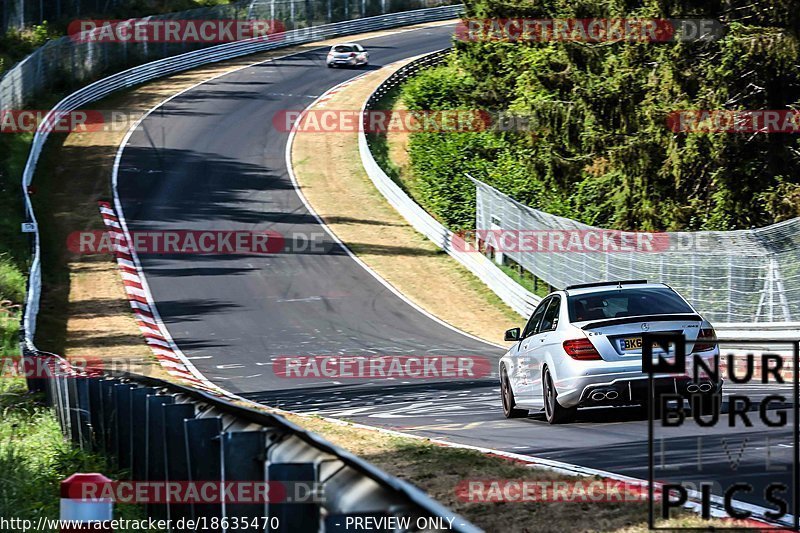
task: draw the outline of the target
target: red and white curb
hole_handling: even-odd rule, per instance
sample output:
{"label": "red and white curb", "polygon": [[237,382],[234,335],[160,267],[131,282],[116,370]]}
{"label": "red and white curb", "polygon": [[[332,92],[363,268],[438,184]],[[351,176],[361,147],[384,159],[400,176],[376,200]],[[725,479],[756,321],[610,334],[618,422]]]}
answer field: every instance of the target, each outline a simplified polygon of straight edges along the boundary
{"label": "red and white curb", "polygon": [[327,91],[304,110],[304,113],[312,107],[324,107],[328,101],[334,97],[339,92],[351,84],[359,80],[372,72],[364,72],[364,73],[349,79]]}
{"label": "red and white curb", "polygon": [[218,393],[219,388],[192,372],[185,362],[185,357],[179,351],[170,337],[164,325],[157,319],[157,315],[148,299],[148,292],[139,271],[128,239],[121,226],[119,218],[110,203],[101,201],[99,205],[100,212],[113,244],[114,253],[121,275],[124,287],[138,325],[146,342],[160,363],[170,375],[180,378],[199,388]]}

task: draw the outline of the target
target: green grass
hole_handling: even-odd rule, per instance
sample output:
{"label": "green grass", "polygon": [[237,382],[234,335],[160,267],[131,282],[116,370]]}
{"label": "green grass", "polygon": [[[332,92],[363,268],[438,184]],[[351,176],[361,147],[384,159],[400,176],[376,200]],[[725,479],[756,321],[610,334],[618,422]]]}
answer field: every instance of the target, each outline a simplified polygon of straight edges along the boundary
{"label": "green grass", "polygon": [[[54,519],[59,517],[60,481],[77,472],[100,472],[113,479],[117,473],[108,470],[104,459],[100,455],[84,451],[64,439],[53,411],[41,405],[39,396],[28,393],[24,380],[20,378],[2,378],[0,384],[0,471],[0,515],[6,519],[17,518],[35,521],[42,516]],[[142,508],[130,505],[115,505],[115,517],[133,520],[146,518]]]}
{"label": "green grass", "polygon": [[0,146],[0,356],[12,356],[18,353],[18,336],[21,307],[25,297],[29,250],[28,236],[21,233],[21,224],[23,220],[23,210],[20,180],[28,154],[32,134],[3,134],[3,142]]}

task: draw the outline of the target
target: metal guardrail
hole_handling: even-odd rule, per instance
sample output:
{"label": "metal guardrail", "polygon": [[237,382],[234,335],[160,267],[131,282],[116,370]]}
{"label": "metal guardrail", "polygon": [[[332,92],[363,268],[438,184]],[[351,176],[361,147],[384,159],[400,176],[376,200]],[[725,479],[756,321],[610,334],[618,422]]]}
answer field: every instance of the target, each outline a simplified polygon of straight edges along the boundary
{"label": "metal guardrail", "polygon": [[[466,242],[435,219],[406,194],[399,185],[394,182],[378,164],[371,153],[367,136],[365,132],[369,128],[361,128],[358,138],[361,160],[367,174],[376,187],[388,201],[411,225],[473,273],[515,311],[525,317],[530,316],[541,298],[528,291],[503,272],[496,264],[477,250],[467,251],[463,249]],[[403,66],[385,80],[371,95],[362,108],[362,116],[366,117],[366,111],[371,109],[390,91],[421,70],[442,63],[451,49],[444,49],[417,59]]]}
{"label": "metal guardrail", "polygon": [[246,503],[229,501],[148,503],[145,510],[150,518],[172,520],[173,526],[182,518],[220,525],[209,530],[235,532],[233,523],[262,525],[248,530],[264,530],[267,519],[272,532],[344,532],[347,517],[394,517],[410,519],[411,527],[400,530],[419,531],[414,526],[419,518],[441,518],[446,530],[467,533],[481,531],[410,484],[389,475],[356,456],[295,425],[280,416],[232,402],[202,391],[149,377],[116,373],[106,376],[72,368],[62,357],[28,353],[37,377],[32,387],[45,390],[48,404],[54,408],[64,435],[82,448],[103,453],[112,468],[129,472],[131,480],[153,486],[160,482],[183,484],[231,483],[266,484],[268,495],[282,492],[272,490],[280,486],[286,492],[274,502]]}
{"label": "metal guardrail", "polygon": [[[798,261],[790,259],[787,254],[797,255],[797,240],[800,233],[800,218],[765,228],[740,232],[698,232],[694,234],[713,234],[714,242],[728,243],[744,264],[740,268],[747,270],[747,262],[752,263],[754,253],[746,254],[744,248],[776,251],[769,270],[772,274],[755,278],[752,283],[761,285],[761,292],[754,290],[753,314],[733,313],[714,314],[700,301],[699,309],[710,314],[720,339],[745,338],[796,338],[800,333],[800,322],[757,322],[758,309],[786,308],[797,305],[797,298],[789,305],[785,294],[798,290],[797,286],[788,286],[776,271],[775,262],[778,256],[793,281],[798,275]],[[464,252],[466,243],[436,220],[403,191],[376,162],[371,152],[365,126],[359,134],[359,148],[363,166],[375,186],[412,226],[463,265],[480,279],[511,308],[524,317],[529,317],[541,299],[514,281],[493,262],[475,249]],[[491,228],[491,217],[498,211],[492,207],[504,202],[511,204],[515,213],[501,218],[503,229],[519,230],[542,229],[562,229],[585,226],[577,222],[537,211],[518,203],[491,187],[475,179],[477,192],[477,225],[482,228]],[[551,258],[569,254],[527,253],[536,260],[535,267],[515,256],[517,262],[552,286],[563,287],[572,284],[564,281],[565,277],[578,272],[582,275],[574,283],[610,278],[637,278],[664,279],[659,262],[653,262],[646,273],[621,267],[617,269],[582,269]],[[371,109],[390,91],[424,68],[440,64],[448,54],[449,48],[421,57],[402,67],[390,76],[372,93],[362,109],[362,114]],[[711,255],[708,267],[730,271],[730,263]],[[688,288],[666,276],[673,285],[692,300],[700,291]],[[764,297],[764,291],[773,288],[786,293]],[[620,253],[620,261],[627,268],[630,263],[628,254]],[[603,254],[577,254],[594,261]],[[535,211],[537,223],[522,215]],[[786,228],[797,228],[793,235],[786,232]],[[680,274],[691,277],[684,267]],[[753,234],[749,239],[743,238],[742,233]],[[728,300],[724,300],[724,306],[729,309]],[[732,294],[737,292],[737,288],[731,288]],[[766,241],[775,243],[771,248]],[[678,236],[692,235],[684,232]],[[730,317],[739,318],[731,322]],[[751,316],[755,322],[747,321]]]}
{"label": "metal guardrail", "polygon": [[[132,68],[97,81],[71,94],[58,103],[43,120],[33,139],[29,156],[23,173],[22,184],[27,221],[36,225],[36,217],[27,191],[32,182],[40,154],[50,132],[47,125],[57,124],[59,116],[105,97],[116,91],[126,89],[154,79],[200,66],[278,48],[307,43],[334,37],[454,18],[463,10],[463,6],[455,5],[404,12],[337,23],[286,32],[280,40],[252,39],[219,45],[163,59]],[[41,288],[41,259],[39,229],[34,232],[34,239],[28,291],[23,319],[23,338],[30,350],[35,350],[34,340]]]}

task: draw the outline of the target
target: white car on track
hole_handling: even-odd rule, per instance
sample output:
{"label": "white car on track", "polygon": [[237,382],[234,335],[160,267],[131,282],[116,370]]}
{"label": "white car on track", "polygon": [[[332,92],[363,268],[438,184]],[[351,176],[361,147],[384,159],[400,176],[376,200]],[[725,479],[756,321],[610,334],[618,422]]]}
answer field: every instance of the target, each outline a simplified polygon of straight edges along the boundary
{"label": "white car on track", "polygon": [[343,43],[332,46],[327,55],[326,63],[329,68],[340,66],[348,66],[369,65],[369,53],[360,44],[354,43]]}
{"label": "white car on track", "polygon": [[[625,405],[648,405],[648,376],[642,370],[642,333],[681,333],[686,337],[687,362],[697,353],[713,368],[713,359],[720,354],[713,328],[687,301],[667,285],[642,281],[622,281],[576,285],[552,293],[542,300],[523,329],[515,328],[507,331],[505,339],[515,343],[500,360],[499,372],[504,415],[508,418],[523,417],[531,410],[543,410],[549,424],[573,420],[578,407],[595,407]],[[703,412],[720,400],[722,384],[706,377],[695,384],[690,375],[667,374],[654,376],[655,392],[703,396]]]}

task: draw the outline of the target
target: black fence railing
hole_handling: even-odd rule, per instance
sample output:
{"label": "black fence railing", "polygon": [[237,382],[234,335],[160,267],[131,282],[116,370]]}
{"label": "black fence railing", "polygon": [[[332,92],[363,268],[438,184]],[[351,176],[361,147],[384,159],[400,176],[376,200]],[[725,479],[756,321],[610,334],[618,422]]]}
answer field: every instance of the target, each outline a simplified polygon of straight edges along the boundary
{"label": "black fence railing", "polygon": [[101,375],[83,369],[78,373],[61,357],[27,353],[25,360],[27,369],[37,369],[28,386],[45,392],[48,404],[54,408],[65,436],[82,447],[105,454],[115,470],[128,471],[133,482],[143,482],[149,495],[159,483],[182,491],[210,483],[223,489],[228,485],[266,487],[267,497],[255,503],[225,496],[215,499],[174,497],[172,501],[149,501],[145,507],[149,517],[171,520],[172,531],[192,531],[174,526],[192,520],[215,532],[241,530],[241,524],[250,524],[249,531],[307,532],[345,531],[348,518],[360,517],[383,518],[394,517],[393,524],[410,524],[406,530],[418,531],[416,523],[436,523],[437,516],[445,526],[452,520],[450,531],[470,532],[479,530],[411,485],[388,474],[281,417],[239,401],[154,378],[128,374]]}

